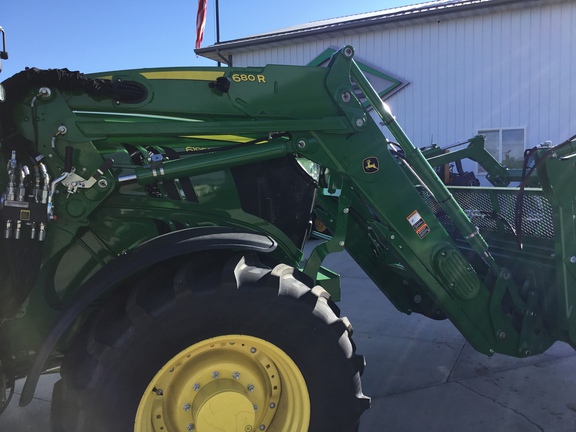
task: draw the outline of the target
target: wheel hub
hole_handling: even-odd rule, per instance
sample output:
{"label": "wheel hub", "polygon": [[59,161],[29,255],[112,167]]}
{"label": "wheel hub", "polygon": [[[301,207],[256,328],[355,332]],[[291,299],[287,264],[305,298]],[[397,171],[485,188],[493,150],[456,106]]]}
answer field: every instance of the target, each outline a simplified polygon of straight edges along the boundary
{"label": "wheel hub", "polygon": [[196,425],[199,431],[210,431],[215,430],[219,431],[244,432],[249,431],[253,429],[256,418],[254,406],[249,397],[248,392],[238,383],[229,379],[222,379],[210,383],[200,390],[194,400],[194,404],[192,408],[192,416],[196,421]]}
{"label": "wheel hub", "polygon": [[274,345],[261,339],[239,335],[227,335],[199,342],[189,347],[168,361],[151,381],[140,402],[135,421],[135,432],[170,432],[174,431],[217,432],[225,431],[238,432],[266,431],[293,432],[307,430],[310,414],[309,396],[305,382],[298,368],[288,355]]}

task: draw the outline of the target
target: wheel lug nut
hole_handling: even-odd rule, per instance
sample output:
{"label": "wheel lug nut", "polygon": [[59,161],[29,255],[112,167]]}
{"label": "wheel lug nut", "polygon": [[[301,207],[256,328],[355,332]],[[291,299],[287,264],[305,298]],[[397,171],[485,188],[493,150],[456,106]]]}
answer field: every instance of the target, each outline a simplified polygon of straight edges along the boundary
{"label": "wheel lug nut", "polygon": [[218,379],[219,377],[219,372],[216,371],[212,373],[212,377],[215,379]]}
{"label": "wheel lug nut", "polygon": [[271,409],[274,409],[276,405],[274,402],[271,402],[269,406],[270,406]]}
{"label": "wheel lug nut", "polygon": [[253,386],[255,385],[249,384],[247,387],[248,391],[253,392],[255,387]]}
{"label": "wheel lug nut", "polygon": [[196,427],[192,424],[188,424],[187,429],[189,431],[193,431],[195,428]]}
{"label": "wheel lug nut", "polygon": [[183,405],[183,409],[186,411],[189,411],[191,407],[190,404],[187,403]]}
{"label": "wheel lug nut", "polygon": [[201,387],[199,383],[195,383],[193,386],[193,390],[195,391],[199,391],[200,387]]}
{"label": "wheel lug nut", "polygon": [[258,409],[258,405],[257,404],[253,404],[254,411],[257,411]]}
{"label": "wheel lug nut", "polygon": [[240,373],[238,372],[234,372],[233,374],[233,378],[237,380],[240,378]]}

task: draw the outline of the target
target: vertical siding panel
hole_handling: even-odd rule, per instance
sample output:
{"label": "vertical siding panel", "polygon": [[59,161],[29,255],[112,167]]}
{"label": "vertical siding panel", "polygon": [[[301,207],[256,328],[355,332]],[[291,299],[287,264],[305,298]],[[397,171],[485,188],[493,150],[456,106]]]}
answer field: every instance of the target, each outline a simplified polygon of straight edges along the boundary
{"label": "vertical siding panel", "polygon": [[457,52],[458,39],[457,38],[457,32],[458,20],[450,20],[445,27],[445,49],[444,58],[439,67],[444,70],[444,77],[442,87],[439,88],[440,92],[439,100],[441,104],[439,111],[440,112],[438,137],[439,141],[443,145],[448,145],[448,135],[452,133],[458,126],[457,112],[462,109],[462,97],[457,80],[457,74],[459,59]]}
{"label": "vertical siding panel", "polygon": [[417,134],[414,139],[414,144],[419,147],[429,144],[431,135],[438,129],[437,125],[439,116],[438,97],[438,91],[436,73],[431,73],[432,71],[436,72],[436,68],[430,64],[439,64],[438,48],[431,39],[435,38],[437,34],[437,26],[430,24],[420,26],[416,26],[421,30],[417,33],[419,43],[418,50],[413,58],[414,62],[414,67],[418,69],[419,73],[419,81],[424,92],[423,96],[416,93],[414,96],[414,104],[418,107],[420,114],[418,120]]}
{"label": "vertical siding panel", "polygon": [[405,49],[407,56],[406,64],[411,66],[409,67],[414,70],[414,85],[410,87],[408,103],[405,108],[406,114],[403,123],[407,124],[407,131],[409,135],[419,139],[420,127],[423,115],[424,104],[419,98],[425,85],[424,69],[419,61],[422,61],[422,44],[420,35],[415,31],[416,27],[408,27],[404,29]]}
{"label": "vertical siding panel", "polygon": [[294,52],[293,64],[299,65],[297,64],[304,65],[308,63],[305,60],[305,51],[307,51],[304,46],[300,45],[295,45],[293,46]]}
{"label": "vertical siding panel", "polygon": [[[302,64],[303,56],[301,55],[303,47],[300,45],[293,44],[288,47],[289,48],[283,48],[289,52],[290,60],[290,64],[295,65],[300,65]],[[281,64],[283,61],[282,51],[278,51],[280,52],[279,58]]]}
{"label": "vertical siding panel", "polygon": [[295,45],[290,45],[290,46],[282,48],[277,49],[278,55],[277,59],[277,63],[286,63],[284,59],[285,55],[289,59],[288,63],[292,65],[293,65],[298,63],[297,54],[297,46]]}
{"label": "vertical siding panel", "polygon": [[529,27],[528,38],[530,51],[533,55],[528,56],[527,62],[528,64],[527,77],[529,101],[528,106],[528,123],[530,130],[528,136],[532,142],[536,142],[540,141],[538,129],[539,125],[538,113],[539,111],[539,82],[538,77],[540,58],[540,40],[539,33],[533,30],[540,27],[540,9],[534,9],[529,11]]}
{"label": "vertical siding panel", "polygon": [[[414,95],[418,90],[421,83],[419,72],[420,72],[419,68],[414,67],[414,61],[412,57],[414,55],[413,40],[413,35],[407,26],[401,31],[404,57],[402,62],[407,73],[411,78],[411,85],[407,89],[405,102],[403,107],[404,111],[403,122],[408,123],[411,119],[413,123],[417,117],[418,118],[420,114],[414,105],[415,105]],[[412,129],[415,127],[411,124]]]}
{"label": "vertical siding panel", "polygon": [[505,91],[506,107],[505,117],[508,125],[516,127],[521,126],[517,114],[518,109],[517,104],[519,92],[518,87],[519,83],[515,77],[517,73],[518,55],[518,41],[517,37],[519,29],[519,24],[517,15],[510,12],[503,15],[503,40],[506,44],[506,57],[504,67],[505,82],[503,91]]}
{"label": "vertical siding panel", "polygon": [[[413,78],[407,93],[408,97],[404,107],[404,114],[399,120],[407,133],[413,140],[418,140],[421,132],[421,127],[422,119],[425,114],[423,111],[426,98],[426,83],[422,71],[425,67],[422,63],[418,64],[417,61],[424,61],[422,54],[422,40],[421,33],[414,27],[406,27],[403,32],[405,59],[405,66],[408,72]],[[417,101],[415,95],[419,95],[422,100]]]}
{"label": "vertical siding panel", "polygon": [[528,90],[525,85],[524,78],[524,74],[526,66],[525,60],[528,54],[528,46],[526,42],[527,38],[526,13],[522,11],[515,14],[511,15],[510,48],[511,54],[510,71],[510,75],[509,79],[511,88],[510,89],[511,101],[510,124],[514,126],[525,127],[527,123],[526,113],[525,108],[527,104],[526,96]]}
{"label": "vertical siding panel", "polygon": [[482,44],[484,36],[487,40],[487,44],[491,42],[485,29],[484,21],[482,17],[475,17],[473,25],[473,50],[476,54],[474,58],[474,70],[472,76],[473,95],[474,109],[473,113],[474,123],[474,128],[475,132],[480,129],[485,127],[484,112],[485,112],[484,105],[485,96],[484,93],[483,77],[485,76],[484,68],[485,62],[485,53],[483,49],[486,43]]}
{"label": "vertical siding panel", "polygon": [[[548,99],[551,107],[550,114],[549,135],[558,133],[562,127],[563,119],[563,111],[561,103],[563,99],[562,93],[565,88],[562,82],[563,73],[562,62],[562,57],[570,52],[570,48],[564,43],[562,28],[563,19],[562,12],[566,9],[561,6],[556,8],[551,8],[551,24],[550,43],[549,47],[550,51],[550,70]],[[568,23],[564,23],[566,28],[572,26]]]}
{"label": "vertical siding panel", "polygon": [[488,90],[491,94],[491,103],[490,110],[489,127],[493,128],[502,126],[502,76],[502,60],[503,56],[502,49],[502,31],[501,14],[491,16],[491,30],[492,43],[490,56],[486,59],[489,66],[488,84],[489,88]]}
{"label": "vertical siding panel", "polygon": [[455,133],[461,127],[464,102],[464,95],[460,87],[459,73],[461,58],[459,55],[459,47],[461,43],[459,36],[459,20],[452,20],[448,36],[449,44],[447,70],[448,68],[447,79],[447,89],[450,89],[449,97],[445,102],[447,112],[446,127],[444,132],[443,145],[449,144],[448,140],[448,136]]}
{"label": "vertical siding panel", "polygon": [[553,116],[552,112],[554,108],[550,98],[551,98],[552,85],[551,81],[552,77],[552,63],[554,60],[552,53],[552,42],[555,28],[552,24],[552,15],[549,7],[544,7],[542,10],[540,54],[541,58],[540,65],[540,77],[539,75],[540,87],[539,100],[540,106],[544,111],[540,117],[541,121],[538,128],[541,132],[540,142],[549,138],[548,134],[552,127],[552,122]]}
{"label": "vertical siding panel", "polygon": [[[398,30],[388,30],[383,32],[380,38],[382,42],[382,50],[380,54],[380,65],[386,70],[388,70],[409,81],[411,80],[407,75],[403,67],[399,53],[401,51]],[[399,105],[403,105],[402,101],[405,99],[406,89],[404,90],[390,98],[388,101],[393,110],[399,113]]]}
{"label": "vertical siding panel", "polygon": [[532,81],[537,86],[534,92],[533,107],[533,116],[534,122],[530,123],[535,127],[538,134],[537,137],[538,142],[542,142],[546,139],[545,132],[548,128],[549,106],[545,98],[546,92],[544,89],[546,85],[545,79],[549,65],[548,60],[549,58],[548,53],[549,47],[547,43],[547,33],[550,29],[549,22],[549,17],[544,8],[534,10],[534,29],[540,29],[534,32],[537,36],[533,39],[536,44],[535,54],[531,69],[532,73]]}
{"label": "vertical siding panel", "polygon": [[559,26],[562,21],[562,6],[555,8],[551,8],[551,25],[553,29],[551,36],[550,45],[551,66],[550,75],[550,83],[549,100],[551,105],[550,120],[550,131],[559,131],[561,127],[561,122],[562,112],[560,102],[562,98],[562,91],[563,91],[561,79],[562,75],[562,56],[565,54],[560,50],[563,46],[562,41],[562,28]]}
{"label": "vertical siding panel", "polygon": [[565,56],[573,60],[566,65],[561,65],[560,69],[558,86],[560,90],[559,98],[553,102],[559,106],[559,122],[558,130],[554,132],[554,140],[557,142],[568,138],[576,133],[576,112],[570,117],[571,110],[574,105],[576,97],[576,45],[574,42],[574,19],[576,19],[574,12],[576,9],[573,4],[564,4],[561,9],[561,15],[559,23],[561,29],[560,42],[556,48],[555,56]]}
{"label": "vertical siding panel", "polygon": [[450,144],[449,140],[452,141],[452,136],[460,133],[464,118],[465,98],[465,93],[462,84],[462,62],[463,58],[462,54],[463,50],[462,47],[464,36],[461,20],[454,20],[452,23],[451,37],[453,38],[449,54],[448,65],[449,71],[448,76],[449,84],[451,91],[452,99],[448,98],[446,102],[449,117],[447,120],[447,126],[444,141],[444,145]]}
{"label": "vertical siding panel", "polygon": [[238,64],[244,64],[244,61],[248,58],[250,53],[241,53],[243,54],[233,55],[232,61],[233,59],[233,65],[235,66]]}
{"label": "vertical siding panel", "polygon": [[369,58],[369,52],[367,44],[367,34],[363,34],[355,36],[349,39],[351,41],[344,44],[349,44],[356,47],[356,52],[363,58]]}
{"label": "vertical siding panel", "polygon": [[298,65],[304,65],[308,63],[305,60],[305,51],[310,51],[305,49],[302,45],[294,45],[294,53],[293,64]]}
{"label": "vertical siding panel", "polygon": [[394,54],[396,52],[397,40],[397,33],[388,30],[376,34],[376,41],[374,55],[374,63],[386,70],[397,72],[397,60]]}
{"label": "vertical siding panel", "polygon": [[307,45],[307,47],[304,51],[304,59],[303,64],[309,64],[313,60],[319,55],[324,52],[327,47],[326,41],[317,41]]}
{"label": "vertical siding panel", "polygon": [[402,107],[403,111],[402,122],[407,124],[410,121],[414,122],[414,120],[418,117],[418,113],[414,106],[414,96],[417,92],[421,83],[419,72],[420,72],[419,68],[414,67],[414,61],[412,57],[414,54],[414,50],[411,44],[409,27],[403,27],[401,31],[402,57],[401,62],[406,73],[410,78],[411,85],[406,88],[404,103]]}
{"label": "vertical siding panel", "polygon": [[406,43],[404,29],[402,28],[398,28],[393,31],[395,37],[396,43],[397,51],[399,54],[397,59],[396,70],[400,72],[410,83],[403,91],[394,96],[389,103],[392,109],[392,111],[398,118],[400,122],[407,117],[406,106],[410,104],[409,99],[412,92],[414,77],[413,73],[406,70]]}
{"label": "vertical siding panel", "polygon": [[403,125],[408,123],[409,118],[414,117],[413,112],[408,112],[408,107],[412,106],[411,97],[414,91],[414,84],[416,80],[414,67],[409,69],[407,65],[409,64],[407,51],[411,48],[407,46],[405,27],[404,29],[395,29],[394,32],[397,36],[397,46],[396,50],[397,54],[397,66],[399,74],[407,80],[410,84],[406,87],[398,94],[397,99],[393,101],[393,110],[401,121]]}
{"label": "vertical siding panel", "polygon": [[[385,56],[389,56],[388,51],[399,53],[403,55],[397,55],[396,62],[391,70],[404,76],[408,81],[412,82],[412,76],[407,74],[404,66],[405,62],[405,53],[404,55],[405,43],[402,31],[399,29],[388,30],[387,33],[388,38],[383,40],[384,44]],[[407,102],[410,92],[408,88],[413,84],[411,84],[401,92],[392,97],[388,102],[393,112],[399,119],[404,119],[406,117],[404,108]],[[392,66],[389,62],[386,66]]]}
{"label": "vertical siding panel", "polygon": [[375,32],[373,35],[372,48],[372,55],[371,60],[374,66],[379,67],[383,67],[384,69],[391,70],[387,62],[382,60],[382,33]]}
{"label": "vertical siding panel", "polygon": [[[280,55],[279,54],[279,58],[282,58],[281,63],[285,63],[284,58],[284,56],[285,55],[289,58],[288,63],[291,64],[296,64],[297,62],[297,58],[296,45],[291,45],[287,48],[281,49],[278,50]],[[283,56],[283,50],[285,53]]]}
{"label": "vertical siding panel", "polygon": [[483,94],[486,98],[482,100],[483,122],[486,128],[494,127],[493,123],[495,106],[497,102],[495,98],[496,93],[493,87],[492,78],[494,71],[497,66],[494,63],[494,52],[496,47],[493,45],[498,42],[495,33],[497,30],[494,25],[494,19],[491,15],[483,19],[487,36],[486,41],[488,43],[483,46],[484,69],[482,78],[483,84]]}
{"label": "vertical siding panel", "polygon": [[[249,65],[256,66],[265,65],[266,63],[266,54],[267,50],[265,50],[259,53],[254,52],[254,61]],[[239,63],[235,61],[234,60],[234,65],[239,65]]]}
{"label": "vertical siding panel", "polygon": [[475,102],[474,95],[474,87],[475,61],[477,54],[474,49],[474,18],[469,18],[464,21],[464,36],[462,46],[458,56],[461,60],[461,73],[458,77],[462,83],[462,92],[460,97],[464,99],[464,104],[465,108],[463,111],[464,120],[462,133],[451,137],[449,143],[458,142],[471,137],[476,134],[474,115]]}
{"label": "vertical siding panel", "polygon": [[[438,40],[436,51],[437,82],[432,88],[432,96],[436,103],[436,108],[433,113],[434,125],[433,123],[434,140],[442,145],[445,145],[445,137],[448,127],[450,112],[447,101],[455,96],[454,82],[450,82],[451,78],[452,59],[454,47],[453,40],[449,41],[453,36],[454,28],[453,21],[442,21],[441,23],[431,24],[436,32]],[[427,138],[428,143],[430,142],[431,130]]]}
{"label": "vertical siding panel", "polygon": [[526,134],[525,138],[527,147],[531,147],[531,136],[530,115],[531,108],[530,105],[530,94],[531,90],[530,75],[530,62],[531,52],[530,35],[532,31],[531,26],[531,12],[528,10],[524,10],[519,13],[519,38],[518,42],[519,60],[519,95],[518,102],[519,106],[518,111],[518,116],[520,120],[520,124],[526,128]]}
{"label": "vertical siding panel", "polygon": [[417,52],[421,47],[421,40],[417,39],[412,27],[405,27],[402,32],[402,38],[404,58],[403,61],[405,69],[410,76],[411,84],[406,93],[406,98],[403,108],[403,114],[399,119],[406,131],[413,139],[417,137],[419,124],[422,116],[421,104],[417,104],[414,95],[417,94],[425,98],[422,88],[424,84],[421,75],[422,68],[415,64],[415,58],[419,55]]}
{"label": "vertical siding panel", "polygon": [[494,77],[494,80],[500,82],[499,91],[500,116],[499,121],[500,127],[505,127],[518,126],[518,124],[512,122],[512,116],[511,114],[513,101],[512,100],[514,92],[513,85],[511,78],[511,64],[514,53],[513,43],[511,39],[512,35],[511,28],[512,25],[510,13],[502,13],[500,21],[500,39],[499,44],[501,47],[500,57],[497,59],[501,65],[499,75]]}
{"label": "vertical siding panel", "polygon": [[372,33],[367,33],[366,35],[365,33],[365,38],[363,54],[362,58],[364,58],[367,63],[373,66],[374,66],[373,60],[374,44],[373,45],[374,34]]}
{"label": "vertical siding panel", "polygon": [[427,25],[430,37],[428,38],[430,43],[428,53],[422,53],[422,58],[426,59],[427,63],[422,65],[422,72],[421,79],[426,85],[426,100],[421,100],[423,115],[422,121],[428,123],[426,128],[428,132],[427,136],[422,135],[421,139],[429,143],[430,136],[434,135],[434,141],[441,142],[440,132],[443,128],[443,125],[439,124],[440,120],[444,115],[443,99],[446,91],[445,80],[445,70],[442,65],[446,65],[446,25],[444,21],[440,23],[431,23]]}
{"label": "vertical siding panel", "polygon": [[518,116],[522,125],[526,127],[526,143],[527,147],[533,146],[532,141],[533,139],[531,135],[533,129],[530,125],[530,111],[531,113],[530,98],[531,87],[530,80],[530,69],[531,47],[530,43],[531,25],[531,15],[530,11],[521,11],[520,16],[519,32],[520,38],[518,42],[519,60],[519,93],[520,91],[519,101]]}
{"label": "vertical siding panel", "polygon": [[455,91],[452,85],[453,83],[448,84],[450,78],[448,70],[451,66],[451,59],[453,46],[449,46],[448,41],[451,34],[452,21],[443,21],[433,26],[435,45],[431,48],[435,54],[433,58],[434,62],[432,66],[434,70],[435,82],[433,86],[431,95],[436,105],[432,116],[435,141],[444,146],[444,135],[447,128],[446,120],[447,112],[447,100],[453,97]]}

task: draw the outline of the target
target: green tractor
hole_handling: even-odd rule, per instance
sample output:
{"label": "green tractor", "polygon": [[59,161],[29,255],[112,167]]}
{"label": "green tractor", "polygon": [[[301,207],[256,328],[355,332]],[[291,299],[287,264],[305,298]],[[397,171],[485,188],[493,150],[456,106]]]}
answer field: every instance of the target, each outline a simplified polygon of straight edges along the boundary
{"label": "green tractor", "polygon": [[[346,250],[400,312],[450,320],[477,351],[523,357],[542,353],[558,339],[576,347],[576,252],[573,204],[576,184],[564,180],[573,178],[575,141],[527,152],[522,170],[510,170],[495,162],[483,148],[483,137],[474,137],[464,150],[447,153],[432,148],[422,152],[413,145],[353,60],[354,50],[348,45],[333,55],[328,67],[268,66],[260,68],[187,68],[116,71],[88,75],[62,70],[27,69],[2,82],[5,92],[0,108],[0,224],[0,400],[7,405],[16,379],[26,378],[19,405],[30,403],[41,373],[59,367],[61,378],[53,390],[52,431],[264,431],[283,432],[354,431],[370,401],[362,392],[360,380],[365,363],[352,340],[350,322],[339,314],[339,276],[321,265],[328,254]],[[435,168],[468,158],[482,164],[497,187],[446,186]],[[314,212],[331,234],[303,260]],[[396,143],[385,139],[378,122],[388,129]],[[521,188],[502,188],[512,180],[521,182]],[[360,101],[360,95],[371,103],[369,112]]]}

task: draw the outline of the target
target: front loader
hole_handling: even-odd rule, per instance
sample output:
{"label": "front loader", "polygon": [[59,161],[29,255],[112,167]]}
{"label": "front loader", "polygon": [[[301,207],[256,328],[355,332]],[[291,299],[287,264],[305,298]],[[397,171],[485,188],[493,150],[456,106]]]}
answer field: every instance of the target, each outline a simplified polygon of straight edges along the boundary
{"label": "front loader", "polygon": [[[260,68],[184,68],[117,71],[86,75],[66,70],[28,69],[4,81],[5,99],[0,105],[1,192],[0,279],[0,396],[6,406],[16,379],[26,378],[19,404],[30,403],[40,374],[58,367],[62,378],[53,388],[52,431],[311,431],[354,431],[369,402],[359,383],[365,365],[351,338],[351,325],[334,303],[339,294],[338,275],[321,265],[328,254],[346,250],[399,311],[450,320],[477,350],[488,355],[499,353],[522,358],[544,352],[556,340],[576,346],[576,250],[573,206],[576,141],[527,151],[523,171],[512,171],[497,163],[483,148],[483,136],[472,138],[465,149],[449,153],[432,148],[421,151],[411,142],[353,60],[354,48],[347,46],[334,54],[327,68],[271,65]],[[447,187],[437,168],[469,158],[484,166],[494,187],[464,186]],[[309,236],[312,211],[332,233],[304,260],[302,249]],[[514,180],[519,188],[504,187]]]}

